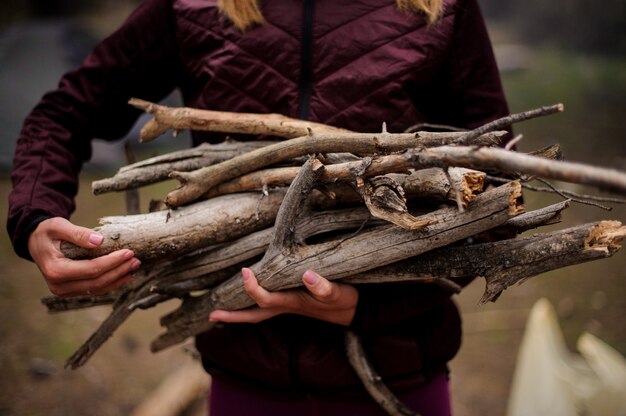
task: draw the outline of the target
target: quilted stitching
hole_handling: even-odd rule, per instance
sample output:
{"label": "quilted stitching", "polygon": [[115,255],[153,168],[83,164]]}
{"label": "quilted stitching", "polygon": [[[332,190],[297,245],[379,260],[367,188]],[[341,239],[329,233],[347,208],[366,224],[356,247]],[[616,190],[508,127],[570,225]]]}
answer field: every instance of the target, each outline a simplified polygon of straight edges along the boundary
{"label": "quilted stitching", "polygon": [[297,81],[293,80],[288,76],[282,73],[275,67],[266,62],[263,58],[242,47],[236,43],[224,36],[220,33],[189,18],[185,16],[179,16],[182,18],[202,30],[210,33],[224,40],[225,42],[252,57],[261,65],[262,65],[278,75],[284,80],[292,84],[297,84]]}

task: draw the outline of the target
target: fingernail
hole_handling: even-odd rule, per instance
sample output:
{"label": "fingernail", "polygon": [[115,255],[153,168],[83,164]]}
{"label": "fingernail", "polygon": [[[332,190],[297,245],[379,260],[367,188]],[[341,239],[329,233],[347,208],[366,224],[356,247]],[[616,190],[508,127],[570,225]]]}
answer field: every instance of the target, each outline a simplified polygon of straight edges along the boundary
{"label": "fingernail", "polygon": [[134,255],[135,254],[131,251],[129,250],[125,252],[123,256],[124,259],[127,260],[133,257]]}
{"label": "fingernail", "polygon": [[137,259],[134,259],[131,264],[131,268],[134,270],[140,267],[141,263],[141,261]]}
{"label": "fingernail", "polygon": [[96,234],[94,233],[89,235],[89,242],[92,244],[97,246],[101,244],[104,238],[104,236],[100,234]]}
{"label": "fingernail", "polygon": [[313,285],[319,280],[320,276],[316,273],[312,271],[308,270],[303,274],[303,279],[307,284],[312,285]]}
{"label": "fingernail", "polygon": [[243,281],[246,282],[251,276],[251,270],[247,268],[242,268],[241,270]]}

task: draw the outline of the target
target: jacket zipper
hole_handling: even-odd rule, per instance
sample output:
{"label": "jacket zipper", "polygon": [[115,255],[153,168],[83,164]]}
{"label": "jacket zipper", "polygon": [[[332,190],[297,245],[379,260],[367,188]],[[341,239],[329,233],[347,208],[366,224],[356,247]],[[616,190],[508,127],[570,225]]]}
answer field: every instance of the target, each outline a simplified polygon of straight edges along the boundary
{"label": "jacket zipper", "polygon": [[305,0],[304,7],[302,33],[301,58],[301,68],[299,90],[299,105],[298,118],[306,120],[309,118],[309,114],[310,100],[312,92],[312,42],[313,32],[314,0]]}

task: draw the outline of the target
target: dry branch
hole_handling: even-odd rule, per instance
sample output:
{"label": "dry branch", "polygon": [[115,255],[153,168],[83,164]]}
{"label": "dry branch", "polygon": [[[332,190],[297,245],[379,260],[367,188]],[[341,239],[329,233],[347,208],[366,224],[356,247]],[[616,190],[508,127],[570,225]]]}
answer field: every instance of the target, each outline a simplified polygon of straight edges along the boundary
{"label": "dry branch", "polygon": [[[510,255],[504,257],[493,270],[488,270],[481,274],[486,279],[487,285],[481,303],[489,301],[495,301],[506,288],[522,282],[526,279],[554,269],[612,256],[615,252],[621,248],[621,242],[626,236],[626,229],[619,221],[603,221],[598,223],[588,224],[554,233],[550,238],[540,239],[536,236],[518,240],[506,241],[509,245],[506,249]],[[517,259],[517,264],[512,264],[513,259]]]}
{"label": "dry branch", "polygon": [[273,223],[284,195],[284,190],[277,190],[263,198],[253,193],[227,195],[170,211],[163,211],[132,216],[106,217],[100,220],[101,226],[95,229],[106,237],[99,248],[90,250],[79,248],[68,243],[61,246],[66,257],[75,259],[97,257],[122,248],[131,249],[140,260],[146,261],[187,252],[195,249],[222,242],[233,240],[247,234],[267,227]]}
{"label": "dry branch", "polygon": [[449,166],[464,167],[480,170],[494,169],[503,172],[517,174],[521,173],[559,180],[571,183],[594,186],[600,189],[626,194],[626,173],[612,169],[598,167],[577,163],[546,159],[539,157],[505,150],[498,148],[479,148],[460,146],[443,146],[435,148],[425,149],[417,151],[413,150],[406,151],[414,157],[416,167],[445,167]]}
{"label": "dry branch", "polygon": [[445,247],[431,251],[426,254],[343,279],[342,282],[354,284],[367,284],[409,281],[432,282],[440,280],[463,280],[477,276],[483,277],[486,282],[486,288],[480,303],[495,301],[502,291],[529,278],[548,271],[611,256],[621,248],[620,243],[626,235],[626,228],[616,221],[602,221],[551,232],[535,234],[528,237],[455,247]]}
{"label": "dry branch", "polygon": [[464,139],[470,140],[488,132],[504,128],[518,122],[525,121],[534,118],[561,112],[565,109],[562,103],[550,106],[546,106],[532,110],[507,116],[486,124],[469,132],[465,133]]}
{"label": "dry branch", "polygon": [[164,155],[143,160],[143,161],[122,167],[113,177],[92,182],[92,192],[96,195],[136,188],[169,179],[170,171],[191,171],[215,164],[232,158],[238,155],[275,143],[270,141],[261,141],[239,142],[230,140],[217,144],[211,144],[205,143],[193,148],[169,153]]}
{"label": "dry branch", "polygon": [[151,141],[171,129],[178,131],[187,129],[194,130],[229,133],[237,133],[255,135],[267,135],[288,138],[298,137],[307,135],[309,129],[318,132],[346,132],[347,130],[313,122],[290,118],[279,114],[268,114],[238,113],[203,110],[184,107],[174,108],[156,104],[132,97],[128,104],[145,111],[154,116],[153,120],[149,121],[141,130],[140,139],[143,142]]}
{"label": "dry branch", "polygon": [[[419,231],[404,230],[394,226],[380,227],[357,234],[338,242],[334,241],[307,246],[300,246],[283,254],[283,250],[268,250],[261,263],[262,267],[252,266],[260,284],[269,290],[281,290],[301,285],[300,277],[305,270],[312,269],[330,279],[338,279],[386,265],[471,236],[495,227],[521,212],[521,208],[515,204],[521,189],[518,185],[499,187],[478,196],[464,213],[458,213],[455,208],[444,208],[419,218],[428,221],[432,224]],[[152,344],[153,350],[160,350],[210,328],[212,324],[206,321],[206,317],[214,308],[229,309],[239,309],[249,306],[254,303],[244,290],[239,274],[222,284],[206,295],[186,300],[179,310],[163,318],[162,323],[169,331]],[[292,184],[280,211],[296,212],[289,200],[289,193],[294,198],[301,198],[301,191]],[[281,232],[279,240],[289,241]],[[303,169],[299,175],[312,175]],[[290,243],[285,243],[283,247],[292,247]],[[292,219],[285,219],[286,224],[291,223]]]}
{"label": "dry branch", "polygon": [[[463,134],[458,132],[444,133],[433,133],[423,132],[411,134],[393,134],[384,132],[376,134],[367,133],[317,134],[300,137],[282,142],[252,151],[216,165],[210,166],[190,172],[172,172],[170,176],[182,182],[180,187],[170,192],[166,198],[166,204],[171,207],[176,207],[192,202],[219,184],[248,173],[282,161],[310,154],[324,153],[348,152],[361,156],[384,154],[405,150],[411,148],[419,148],[458,143]],[[476,145],[490,145],[499,140],[503,136],[504,132],[495,132],[480,136],[469,144]]]}
{"label": "dry branch", "polygon": [[349,360],[352,366],[355,370],[359,378],[370,395],[389,415],[396,416],[420,416],[412,411],[405,405],[387,388],[382,379],[371,365],[358,336],[351,331],[346,331],[345,336],[346,352]]}

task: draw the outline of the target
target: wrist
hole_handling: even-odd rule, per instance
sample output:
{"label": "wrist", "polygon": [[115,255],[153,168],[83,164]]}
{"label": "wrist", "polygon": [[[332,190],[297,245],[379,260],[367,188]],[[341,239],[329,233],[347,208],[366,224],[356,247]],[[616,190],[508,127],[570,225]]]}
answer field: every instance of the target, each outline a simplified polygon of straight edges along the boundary
{"label": "wrist", "polygon": [[42,222],[48,219],[52,218],[52,216],[45,214],[36,214],[27,224],[24,228],[22,232],[17,237],[14,242],[14,248],[17,255],[30,261],[34,261],[33,260],[29,247],[29,241],[32,234]]}

